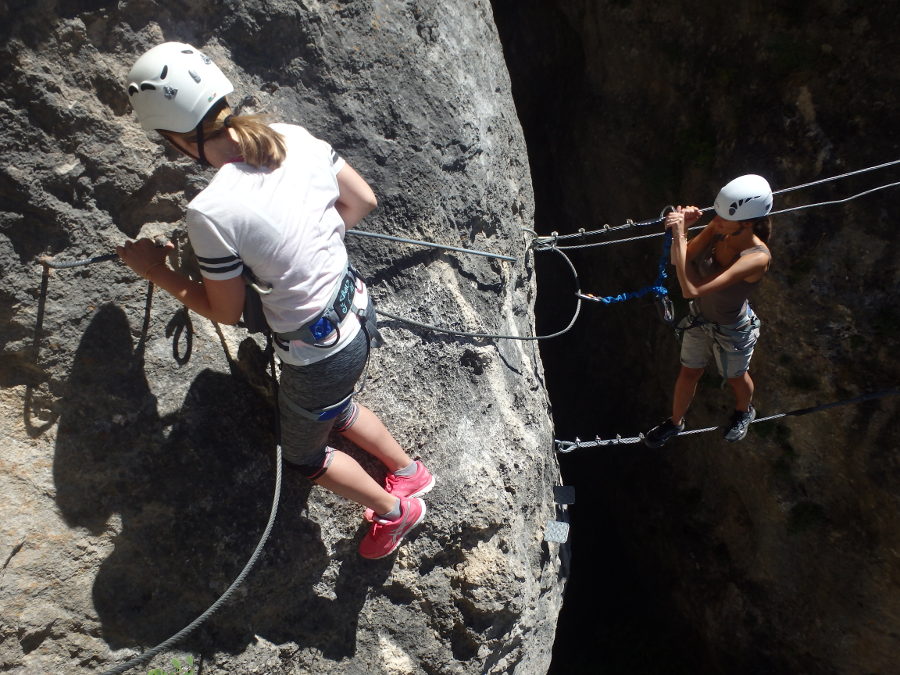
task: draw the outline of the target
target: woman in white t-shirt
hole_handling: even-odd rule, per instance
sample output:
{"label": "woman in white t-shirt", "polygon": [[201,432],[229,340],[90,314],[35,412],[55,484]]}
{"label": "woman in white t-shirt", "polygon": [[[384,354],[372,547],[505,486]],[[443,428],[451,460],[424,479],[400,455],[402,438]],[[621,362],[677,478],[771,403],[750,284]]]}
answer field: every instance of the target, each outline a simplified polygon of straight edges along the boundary
{"label": "woman in white t-shirt", "polygon": [[[427,508],[419,497],[431,489],[435,480],[422,463],[408,456],[374,413],[351,398],[373,342],[379,342],[373,305],[362,282],[350,269],[342,237],[378,204],[367,182],[328,146],[297,125],[266,124],[257,116],[232,115],[225,98],[234,88],[217,66],[191,45],[169,42],[153,48],[138,59],[127,77],[128,96],[145,131],[155,130],[182,153],[218,170],[208,187],[189,203],[185,221],[204,278],[201,284],[166,266],[167,251],[145,238],[116,248],[120,258],[132,269],[198,313],[220,323],[235,324],[243,315],[247,276],[269,291],[261,296],[265,317],[275,336],[276,351],[282,363],[279,392],[281,440],[285,458],[316,483],[366,507],[365,516],[373,524],[360,544],[361,556],[381,558],[394,551],[405,534],[423,520]],[[384,463],[389,471],[383,488],[352,457],[326,444],[333,429]]]}

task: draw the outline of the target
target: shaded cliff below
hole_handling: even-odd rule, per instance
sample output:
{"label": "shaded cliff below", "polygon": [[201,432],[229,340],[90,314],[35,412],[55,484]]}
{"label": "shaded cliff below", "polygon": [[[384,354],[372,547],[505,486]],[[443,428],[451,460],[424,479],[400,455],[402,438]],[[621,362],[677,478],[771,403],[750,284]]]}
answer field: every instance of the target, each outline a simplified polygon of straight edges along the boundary
{"label": "shaded cliff below", "polygon": [[[0,175],[0,317],[0,412],[3,444],[0,546],[0,670],[17,673],[102,671],[167,638],[209,606],[237,575],[263,531],[272,497],[274,460],[273,414],[259,342],[191,314],[113,261],[41,275],[40,256],[71,260],[107,253],[127,237],[165,235],[180,246],[180,263],[190,263],[180,216],[209,175],[140,132],[121,85],[134,58],[161,40],[186,41],[204,49],[236,84],[233,104],[305,126],[332,144],[375,188],[381,206],[359,229],[512,255],[516,263],[349,236],[348,249],[382,310],[465,331],[533,335],[534,273],[520,228],[533,224],[533,202],[526,152],[488,2],[150,2],[7,3],[0,14],[4,161]],[[546,522],[560,517],[551,489],[560,481],[540,360],[535,343],[454,338],[388,319],[381,324],[388,344],[373,355],[361,400],[379,413],[410,454],[421,455],[438,478],[425,524],[391,558],[363,562],[355,550],[364,528],[360,508],[314,487],[286,468],[279,517],[261,560],[230,602],[177,648],[200,659],[203,673],[427,673],[544,672],[548,666],[565,576],[558,546],[542,540]]]}

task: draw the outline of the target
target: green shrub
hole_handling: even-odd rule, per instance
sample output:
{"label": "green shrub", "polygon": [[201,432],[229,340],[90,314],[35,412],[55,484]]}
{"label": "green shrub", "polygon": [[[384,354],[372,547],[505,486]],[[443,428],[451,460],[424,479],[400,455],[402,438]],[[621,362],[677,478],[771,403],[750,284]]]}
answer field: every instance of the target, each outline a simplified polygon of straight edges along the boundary
{"label": "green shrub", "polygon": [[174,658],[171,662],[173,669],[170,673],[170,671],[157,668],[150,670],[147,675],[197,675],[194,666],[193,656],[188,655],[183,664],[180,659]]}

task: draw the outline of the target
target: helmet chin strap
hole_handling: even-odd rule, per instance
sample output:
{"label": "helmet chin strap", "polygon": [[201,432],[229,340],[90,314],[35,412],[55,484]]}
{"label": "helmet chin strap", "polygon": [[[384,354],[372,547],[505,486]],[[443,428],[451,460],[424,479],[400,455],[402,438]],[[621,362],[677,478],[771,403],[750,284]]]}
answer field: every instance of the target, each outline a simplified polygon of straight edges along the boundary
{"label": "helmet chin strap", "polygon": [[201,120],[196,129],[198,152],[198,160],[203,166],[208,167],[212,166],[206,157],[204,149],[203,119]]}

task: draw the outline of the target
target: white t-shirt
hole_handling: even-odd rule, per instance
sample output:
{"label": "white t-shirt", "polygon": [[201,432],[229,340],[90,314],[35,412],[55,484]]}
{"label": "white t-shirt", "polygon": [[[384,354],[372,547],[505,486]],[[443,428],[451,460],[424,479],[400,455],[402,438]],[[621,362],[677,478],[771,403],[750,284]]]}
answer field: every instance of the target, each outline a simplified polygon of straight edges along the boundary
{"label": "white t-shirt", "polygon": [[[303,127],[273,123],[272,128],[286,137],[287,157],[277,170],[258,169],[241,162],[230,163],[220,168],[208,186],[188,206],[186,217],[188,234],[205,279],[224,280],[240,276],[245,264],[262,283],[271,285],[273,292],[261,296],[267,321],[274,332],[290,332],[317,316],[325,307],[346,270],[347,254],[343,241],[345,225],[335,206],[339,193],[336,175],[346,164],[327,143],[315,138]],[[295,365],[309,365],[338,351],[357,335],[360,327],[355,315],[348,315],[341,327],[339,341],[331,348],[320,348],[299,340],[292,341],[287,350],[276,349],[282,361]],[[355,298],[357,306],[366,307],[367,298],[364,291]]]}

